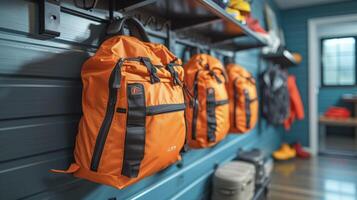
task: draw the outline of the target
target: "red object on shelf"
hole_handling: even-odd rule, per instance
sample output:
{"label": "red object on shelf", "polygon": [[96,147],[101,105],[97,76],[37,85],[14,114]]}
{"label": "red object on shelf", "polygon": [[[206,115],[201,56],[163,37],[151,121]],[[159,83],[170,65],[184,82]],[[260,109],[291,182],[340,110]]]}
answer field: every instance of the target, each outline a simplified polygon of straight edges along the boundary
{"label": "red object on shelf", "polygon": [[249,14],[246,18],[246,22],[249,28],[255,32],[263,34],[267,34],[267,33],[261,26],[258,20],[254,18],[250,15]]}
{"label": "red object on shelf", "polygon": [[346,108],[342,107],[330,107],[325,113],[324,115],[327,117],[332,118],[342,119],[346,119],[351,117],[351,111]]}

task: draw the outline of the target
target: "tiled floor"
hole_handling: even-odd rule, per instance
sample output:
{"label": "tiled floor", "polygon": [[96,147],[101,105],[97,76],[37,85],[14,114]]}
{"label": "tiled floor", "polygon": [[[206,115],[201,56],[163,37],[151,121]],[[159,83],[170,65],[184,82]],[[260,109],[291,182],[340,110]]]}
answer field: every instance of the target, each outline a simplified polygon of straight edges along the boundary
{"label": "tiled floor", "polygon": [[273,178],[269,195],[269,200],[357,200],[357,160],[326,157],[318,157],[308,160],[295,159],[295,160],[280,162],[276,162],[273,174]]}

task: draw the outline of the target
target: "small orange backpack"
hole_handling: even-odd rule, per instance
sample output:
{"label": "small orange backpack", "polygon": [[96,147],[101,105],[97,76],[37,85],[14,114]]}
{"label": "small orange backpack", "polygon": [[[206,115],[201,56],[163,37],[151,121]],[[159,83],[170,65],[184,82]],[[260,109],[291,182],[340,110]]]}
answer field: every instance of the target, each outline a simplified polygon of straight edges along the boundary
{"label": "small orange backpack", "polygon": [[213,146],[223,139],[224,139],[229,129],[229,114],[228,95],[225,87],[225,83],[227,79],[225,69],[219,60],[207,54],[196,54],[184,65],[185,75],[185,85],[192,95],[193,97],[190,101],[190,106],[187,106],[186,111],[186,116],[188,127],[188,131],[187,142],[190,147],[195,148],[203,148]]}
{"label": "small orange backpack", "polygon": [[258,99],[256,86],[256,82],[253,76],[244,68],[236,64],[227,64],[227,70],[228,78],[227,89],[229,94],[230,114],[230,132],[235,133],[244,133],[254,128],[257,122],[259,113],[258,106]]}
{"label": "small orange backpack", "polygon": [[[135,37],[125,36],[115,36],[104,41],[96,53],[84,63],[81,74],[83,85],[83,96],[82,101],[83,115],[80,122],[74,153],[74,162],[67,171],[52,170],[56,172],[71,173],[78,177],[112,186],[121,189],[161,170],[181,159],[180,152],[184,144],[186,132],[185,112],[185,100],[182,87],[184,72],[180,62],[165,46],[141,41]],[[134,18],[124,18],[115,24],[118,30],[123,30],[124,23],[130,28],[136,28],[136,32],[140,34],[142,40],[148,41],[148,37],[140,23]]]}

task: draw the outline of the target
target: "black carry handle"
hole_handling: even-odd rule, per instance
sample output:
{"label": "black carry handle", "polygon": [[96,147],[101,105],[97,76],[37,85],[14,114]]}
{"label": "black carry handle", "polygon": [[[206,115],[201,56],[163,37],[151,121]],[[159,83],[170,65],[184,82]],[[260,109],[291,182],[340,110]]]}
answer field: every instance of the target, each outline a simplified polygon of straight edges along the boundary
{"label": "black carry handle", "polygon": [[137,19],[131,16],[127,16],[117,20],[115,20],[111,23],[109,25],[107,29],[107,35],[125,35],[124,30],[124,28],[125,24],[128,28],[130,32],[130,36],[131,35],[138,38],[139,39],[144,42],[150,42],[150,40],[146,32],[144,27],[141,22]]}

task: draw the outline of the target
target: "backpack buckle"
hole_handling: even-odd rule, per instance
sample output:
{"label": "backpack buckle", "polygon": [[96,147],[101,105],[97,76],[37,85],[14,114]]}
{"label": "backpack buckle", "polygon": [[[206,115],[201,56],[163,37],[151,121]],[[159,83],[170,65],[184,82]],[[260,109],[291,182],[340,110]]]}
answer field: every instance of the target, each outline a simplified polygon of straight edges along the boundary
{"label": "backpack buckle", "polygon": [[168,70],[173,78],[173,83],[174,85],[178,85],[182,86],[182,84],[179,78],[178,79],[178,74],[176,70],[174,69],[174,65],[176,64],[170,63],[167,66]]}
{"label": "backpack buckle", "polygon": [[160,82],[160,80],[156,73],[157,71],[154,65],[153,66],[149,58],[145,57],[141,57],[140,59],[142,62],[147,68],[149,72],[150,76],[150,80],[151,84],[153,84],[159,82]]}

